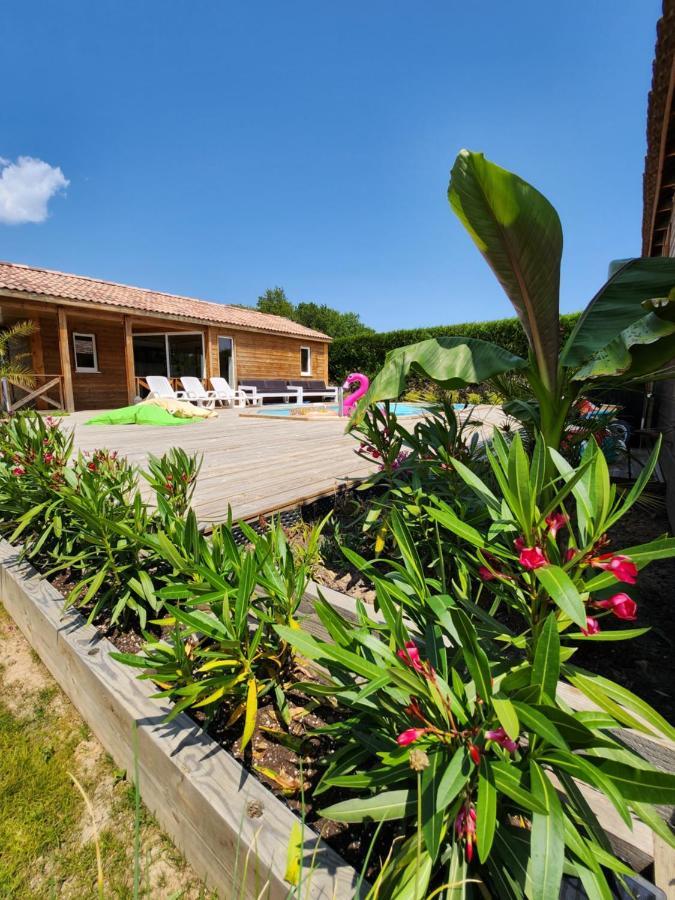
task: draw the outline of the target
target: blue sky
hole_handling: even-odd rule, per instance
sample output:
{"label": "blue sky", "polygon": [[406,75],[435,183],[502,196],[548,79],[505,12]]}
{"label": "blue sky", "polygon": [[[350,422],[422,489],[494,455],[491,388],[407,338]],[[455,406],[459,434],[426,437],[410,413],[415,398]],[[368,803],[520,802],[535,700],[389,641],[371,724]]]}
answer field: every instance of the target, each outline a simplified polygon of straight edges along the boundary
{"label": "blue sky", "polygon": [[[464,146],[477,150],[536,184],[558,208],[565,232],[562,303],[565,312],[581,308],[604,279],[609,259],[639,254],[646,104],[660,2],[651,0],[568,0],[564,3],[435,0],[414,4],[394,0],[261,2],[72,0],[62,3],[9,0],[3,7],[1,158],[15,167],[3,173],[5,195],[16,188],[29,190],[27,217],[38,219],[51,192],[46,221],[0,224],[0,257],[208,299],[252,304],[267,287],[282,285],[292,300],[310,300],[357,312],[377,329],[489,319],[511,314],[508,302],[446,202],[448,174],[457,151]],[[17,158],[33,157],[54,168],[41,172]]]}

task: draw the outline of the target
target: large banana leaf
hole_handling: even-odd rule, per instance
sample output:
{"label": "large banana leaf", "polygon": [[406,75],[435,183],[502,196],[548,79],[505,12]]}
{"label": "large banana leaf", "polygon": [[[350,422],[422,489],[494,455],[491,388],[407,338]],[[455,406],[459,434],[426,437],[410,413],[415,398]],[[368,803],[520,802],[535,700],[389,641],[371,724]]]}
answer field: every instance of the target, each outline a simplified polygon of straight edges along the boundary
{"label": "large banana leaf", "polygon": [[619,335],[598,351],[591,358],[574,376],[575,380],[619,375],[630,376],[631,372],[637,375],[646,374],[643,370],[646,365],[648,372],[659,368],[664,362],[668,362],[673,355],[673,342],[666,339],[675,334],[675,300],[664,300],[664,305],[656,308],[654,312],[649,312],[623,330]]}
{"label": "large banana leaf", "polygon": [[569,368],[581,366],[630,326],[647,314],[642,302],[653,298],[666,297],[675,285],[675,258],[655,257],[619,261],[612,264],[610,277],[585,309],[568,339],[561,354],[561,363]]}
{"label": "large banana leaf", "polygon": [[563,242],[561,223],[555,209],[541,193],[514,174],[486,160],[483,154],[462,150],[455,161],[448,191],[449,202],[492,269],[515,308],[528,337],[543,382],[550,390],[555,386],[559,351],[559,297],[560,265]]}
{"label": "large banana leaf", "polygon": [[411,345],[395,349],[387,354],[383,367],[371,383],[369,390],[359,406],[360,410],[377,401],[398,398],[405,389],[407,377],[411,371],[426,375],[444,388],[453,389],[482,382],[494,376],[511,370],[527,368],[527,361],[494,344],[476,339],[458,337],[430,339]]}

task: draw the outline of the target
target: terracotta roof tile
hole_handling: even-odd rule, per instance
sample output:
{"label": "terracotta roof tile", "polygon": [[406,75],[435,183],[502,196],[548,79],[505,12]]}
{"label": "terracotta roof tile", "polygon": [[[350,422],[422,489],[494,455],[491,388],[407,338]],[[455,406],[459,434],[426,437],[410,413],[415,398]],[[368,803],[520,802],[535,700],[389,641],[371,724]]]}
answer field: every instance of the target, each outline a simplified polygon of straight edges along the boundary
{"label": "terracotta roof tile", "polygon": [[23,292],[134,310],[139,312],[162,313],[168,316],[178,316],[211,324],[228,325],[310,339],[327,341],[331,339],[326,335],[282,317],[268,314],[251,309],[194,299],[51,270],[0,261],[0,289]]}

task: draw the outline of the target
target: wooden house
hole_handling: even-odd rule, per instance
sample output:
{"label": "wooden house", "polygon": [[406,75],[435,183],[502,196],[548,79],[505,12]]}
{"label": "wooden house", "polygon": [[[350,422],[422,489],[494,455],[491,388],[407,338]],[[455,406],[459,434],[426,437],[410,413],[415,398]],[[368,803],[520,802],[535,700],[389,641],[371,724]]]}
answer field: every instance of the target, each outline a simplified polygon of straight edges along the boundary
{"label": "wooden house", "polygon": [[289,320],[252,309],[194,299],[51,270],[0,262],[0,324],[4,327],[18,321],[31,319],[35,327],[29,341],[36,386],[31,399],[41,408],[61,407],[67,410],[112,408],[131,404],[142,391],[144,376],[162,373],[172,379],[189,374],[203,379],[222,374],[233,387],[249,378],[328,379],[328,350],[330,337]]}
{"label": "wooden house", "polygon": [[[657,24],[657,38],[647,113],[647,147],[643,183],[642,256],[675,256],[675,0],[664,0],[662,17]],[[663,449],[661,461],[668,489],[668,507],[671,524],[675,530],[675,379],[655,384],[654,391],[657,402],[657,426],[663,434]]]}

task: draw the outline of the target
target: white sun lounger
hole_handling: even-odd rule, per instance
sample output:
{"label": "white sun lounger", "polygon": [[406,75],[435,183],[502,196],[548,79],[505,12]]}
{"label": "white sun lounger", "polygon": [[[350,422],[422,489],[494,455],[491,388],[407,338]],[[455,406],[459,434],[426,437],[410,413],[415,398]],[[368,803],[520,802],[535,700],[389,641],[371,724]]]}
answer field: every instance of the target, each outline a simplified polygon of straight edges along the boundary
{"label": "white sun lounger", "polygon": [[175,391],[172,387],[167,377],[159,375],[149,375],[144,377],[150,392],[148,397],[153,398],[179,400],[186,400],[186,395],[185,391]]}
{"label": "white sun lounger", "polygon": [[233,389],[225,378],[220,376],[215,376],[210,378],[210,382],[212,386],[216,401],[222,404],[232,407],[236,406],[241,407],[245,407],[247,403],[247,396],[245,392],[239,389]]}
{"label": "white sun lounger", "polygon": [[200,406],[211,408],[214,407],[217,399],[216,392],[212,390],[208,391],[205,389],[200,379],[194,376],[183,376],[180,380],[185,390],[185,395],[188,400]]}

